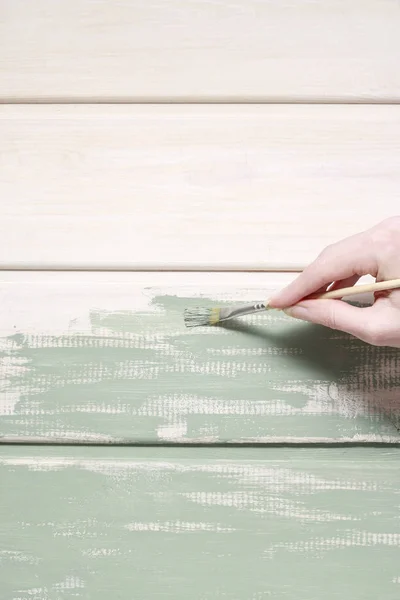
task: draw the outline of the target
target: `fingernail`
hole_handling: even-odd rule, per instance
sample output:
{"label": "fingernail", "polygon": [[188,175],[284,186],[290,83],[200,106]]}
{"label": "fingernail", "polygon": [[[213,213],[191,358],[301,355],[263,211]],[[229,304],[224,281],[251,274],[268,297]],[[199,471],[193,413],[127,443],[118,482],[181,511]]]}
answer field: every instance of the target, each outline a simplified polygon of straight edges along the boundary
{"label": "fingernail", "polygon": [[284,313],[293,318],[306,320],[308,315],[308,309],[300,305],[296,305],[296,306],[289,307],[283,310]]}

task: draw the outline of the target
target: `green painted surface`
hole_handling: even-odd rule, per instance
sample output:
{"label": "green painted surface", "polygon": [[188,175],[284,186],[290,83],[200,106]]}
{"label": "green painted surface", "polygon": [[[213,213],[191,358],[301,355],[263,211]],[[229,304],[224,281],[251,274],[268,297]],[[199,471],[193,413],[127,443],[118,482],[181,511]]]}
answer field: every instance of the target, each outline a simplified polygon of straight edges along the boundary
{"label": "green painted surface", "polygon": [[400,592],[400,452],[371,449],[292,450],[238,449],[38,448],[2,447],[0,459],[1,500],[0,505],[0,596],[2,600],[129,600],[143,598],[254,600],[264,598],[295,600],[336,600],[346,598],[354,600],[398,600]]}
{"label": "green painted surface", "polygon": [[[51,439],[149,441],[223,441],[316,440],[399,438],[400,408],[398,397],[400,378],[400,353],[396,350],[368,346],[346,335],[292,320],[279,312],[243,319],[224,328],[185,329],[182,316],[184,308],[195,304],[216,305],[210,289],[209,299],[160,293],[157,289],[135,288],[131,294],[138,301],[148,300],[148,309],[108,311],[87,306],[70,312],[71,323],[87,316],[88,326],[59,334],[46,324],[47,312],[40,307],[43,324],[33,332],[21,329],[17,313],[9,315],[17,333],[1,339],[0,368],[1,395],[0,404],[0,435],[6,438],[30,439],[44,436]],[[254,299],[264,298],[265,290],[254,290]],[[74,304],[71,292],[62,302]]]}

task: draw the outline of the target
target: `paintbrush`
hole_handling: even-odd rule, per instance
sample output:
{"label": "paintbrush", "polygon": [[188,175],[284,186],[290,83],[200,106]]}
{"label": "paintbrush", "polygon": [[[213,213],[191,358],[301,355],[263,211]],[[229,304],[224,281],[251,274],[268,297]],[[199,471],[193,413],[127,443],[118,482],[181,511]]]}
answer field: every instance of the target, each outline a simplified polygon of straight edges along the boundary
{"label": "paintbrush", "polygon": [[[208,326],[212,325],[238,317],[262,312],[273,309],[267,301],[257,303],[234,306],[203,308],[199,307],[191,308],[187,308],[184,312],[184,322],[187,327]],[[341,299],[347,296],[384,291],[400,288],[400,279],[385,281],[362,285],[358,285],[329,291],[319,294],[311,295],[303,299]]]}

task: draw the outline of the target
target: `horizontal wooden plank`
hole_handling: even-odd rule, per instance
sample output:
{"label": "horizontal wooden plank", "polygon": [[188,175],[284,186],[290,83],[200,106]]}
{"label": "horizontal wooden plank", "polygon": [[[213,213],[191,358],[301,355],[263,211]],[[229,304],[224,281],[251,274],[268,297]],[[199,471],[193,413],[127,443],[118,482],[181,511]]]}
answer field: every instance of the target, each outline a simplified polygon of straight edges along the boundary
{"label": "horizontal wooden plank", "polygon": [[288,101],[398,101],[400,97],[400,74],[398,66],[400,51],[400,5],[394,0],[325,0],[321,2],[305,0],[250,0],[202,2],[194,0],[85,0],[2,0],[0,8],[0,90],[3,101],[86,101],[90,100],[127,101]]}
{"label": "horizontal wooden plank", "polygon": [[3,598],[18,600],[57,598],[69,599],[84,598],[132,600],[132,589],[135,597],[203,600],[219,596],[231,600],[270,598],[294,600],[335,600],[346,597],[356,600],[397,600],[399,593],[400,522],[398,515],[400,484],[400,451],[367,450],[237,450],[169,449],[149,450],[111,448],[33,449],[28,454],[21,448],[3,449],[0,458],[2,497],[0,508],[0,578]]}
{"label": "horizontal wooden plank", "polygon": [[400,355],[396,349],[371,347],[343,334],[296,321],[279,312],[244,318],[228,326],[189,329],[184,326],[183,312],[186,307],[261,300],[293,278],[282,274],[236,274],[130,273],[109,275],[105,273],[38,273],[29,275],[22,272],[3,275],[0,284],[0,344],[0,442],[169,443],[375,442],[399,440],[400,412],[398,393],[400,378]]}
{"label": "horizontal wooden plank", "polygon": [[162,268],[299,270],[309,263],[325,245],[397,213],[400,205],[400,106],[260,106],[57,106],[0,106],[0,127],[2,136],[0,192],[0,268],[143,269]]}

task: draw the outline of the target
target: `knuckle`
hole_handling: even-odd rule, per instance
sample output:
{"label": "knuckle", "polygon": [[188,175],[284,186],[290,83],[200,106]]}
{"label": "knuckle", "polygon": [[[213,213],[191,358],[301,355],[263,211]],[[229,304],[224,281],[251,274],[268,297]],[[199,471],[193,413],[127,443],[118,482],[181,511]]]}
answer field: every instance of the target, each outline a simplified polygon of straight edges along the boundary
{"label": "knuckle", "polygon": [[396,230],[398,233],[400,230],[400,215],[397,215],[386,218],[378,225],[383,227],[384,228],[388,228]]}
{"label": "knuckle", "polygon": [[319,254],[312,265],[314,272],[321,274],[322,278],[325,274],[326,269],[330,266],[334,258],[337,251],[334,244],[330,244],[323,249]]}
{"label": "knuckle", "polygon": [[329,244],[319,253],[318,258],[319,259],[325,260],[331,256],[334,250],[334,244]]}
{"label": "knuckle", "polygon": [[396,249],[397,251],[400,247],[400,216],[394,216],[384,220],[371,230],[370,234],[372,242],[377,246],[386,252],[390,252]]}

